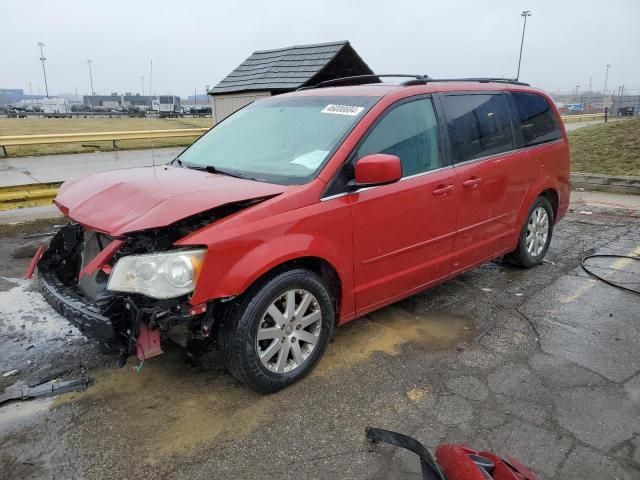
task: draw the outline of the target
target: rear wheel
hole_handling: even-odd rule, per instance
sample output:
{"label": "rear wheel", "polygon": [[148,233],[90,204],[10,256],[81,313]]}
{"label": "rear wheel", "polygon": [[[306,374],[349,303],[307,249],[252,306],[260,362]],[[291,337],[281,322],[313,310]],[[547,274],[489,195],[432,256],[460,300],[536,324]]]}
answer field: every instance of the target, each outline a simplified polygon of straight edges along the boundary
{"label": "rear wheel", "polygon": [[274,392],[302,378],[310,372],[324,352],[332,333],[335,315],[329,291],[321,278],[313,272],[302,269],[295,269],[277,275],[255,286],[237,303],[231,306],[220,329],[220,345],[225,363],[228,369],[236,378],[262,393]]}
{"label": "rear wheel", "polygon": [[521,231],[517,248],[506,257],[509,261],[519,266],[527,268],[540,264],[547,253],[552,236],[554,221],[554,213],[551,205],[547,199],[541,196],[536,199],[529,211],[524,225]]}

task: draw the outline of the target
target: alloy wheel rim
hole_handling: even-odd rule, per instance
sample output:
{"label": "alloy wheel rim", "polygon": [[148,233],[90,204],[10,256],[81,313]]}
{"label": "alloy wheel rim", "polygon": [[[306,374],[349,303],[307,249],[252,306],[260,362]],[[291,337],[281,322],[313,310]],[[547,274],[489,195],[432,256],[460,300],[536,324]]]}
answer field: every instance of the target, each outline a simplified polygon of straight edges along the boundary
{"label": "alloy wheel rim", "polygon": [[256,338],[256,352],[263,366],[274,373],[286,373],[298,368],[306,362],[318,343],[321,329],[322,314],[320,306],[315,296],[311,293],[302,289],[293,289],[286,292],[273,301],[266,310],[260,322]]}
{"label": "alloy wheel rim", "polygon": [[528,221],[525,242],[528,253],[533,257],[539,256],[545,247],[549,233],[549,217],[545,208],[541,207],[537,207],[530,216]]}

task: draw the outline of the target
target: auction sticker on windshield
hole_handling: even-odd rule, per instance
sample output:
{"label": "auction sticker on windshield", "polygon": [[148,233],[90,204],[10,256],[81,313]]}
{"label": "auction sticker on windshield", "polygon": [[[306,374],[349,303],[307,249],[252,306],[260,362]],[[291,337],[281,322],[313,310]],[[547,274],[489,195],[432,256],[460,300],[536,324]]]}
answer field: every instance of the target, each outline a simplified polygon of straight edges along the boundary
{"label": "auction sticker on windshield", "polygon": [[322,111],[322,113],[327,113],[345,115],[355,116],[361,113],[364,109],[364,107],[344,105],[328,104]]}
{"label": "auction sticker on windshield", "polygon": [[300,156],[291,161],[290,163],[295,164],[301,165],[311,170],[315,170],[322,162],[330,151],[326,150],[316,150]]}

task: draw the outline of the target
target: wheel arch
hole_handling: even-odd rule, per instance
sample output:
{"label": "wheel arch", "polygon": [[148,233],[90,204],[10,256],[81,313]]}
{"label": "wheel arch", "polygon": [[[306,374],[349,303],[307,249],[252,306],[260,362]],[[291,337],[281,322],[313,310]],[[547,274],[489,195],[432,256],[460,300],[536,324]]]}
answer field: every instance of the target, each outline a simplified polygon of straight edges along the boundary
{"label": "wheel arch", "polygon": [[323,279],[329,289],[334,307],[336,323],[340,316],[340,309],[342,301],[343,288],[340,276],[337,270],[330,262],[323,258],[315,256],[302,256],[284,261],[270,268],[259,276],[247,287],[246,291],[254,285],[285,271],[298,268],[306,269],[315,273]]}
{"label": "wheel arch", "polygon": [[548,200],[552,207],[554,216],[554,222],[556,222],[558,218],[559,202],[559,195],[557,191],[553,188],[547,188],[539,194],[536,198],[540,197],[540,196],[544,197]]}
{"label": "wheel arch", "polygon": [[516,221],[517,228],[514,231],[513,237],[511,240],[511,246],[515,249],[523,226],[530,208],[537,198],[542,197],[546,198],[551,204],[554,215],[554,223],[557,223],[559,219],[558,216],[560,208],[560,198],[558,189],[550,177],[542,177],[536,184],[531,186],[528,191],[520,206]]}

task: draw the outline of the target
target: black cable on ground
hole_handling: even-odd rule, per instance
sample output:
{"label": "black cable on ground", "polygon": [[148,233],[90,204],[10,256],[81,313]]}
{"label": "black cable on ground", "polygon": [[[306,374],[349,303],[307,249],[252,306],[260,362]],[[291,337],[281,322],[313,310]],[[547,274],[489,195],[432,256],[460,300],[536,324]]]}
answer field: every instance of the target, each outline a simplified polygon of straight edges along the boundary
{"label": "black cable on ground", "polygon": [[638,295],[640,295],[640,291],[638,290],[632,289],[608,280],[601,276],[588,269],[584,262],[592,258],[620,258],[629,259],[633,260],[640,261],[640,257],[635,257],[626,255],[604,254],[591,254],[583,257],[581,261],[581,265],[584,271],[590,275],[607,284],[613,287]]}

